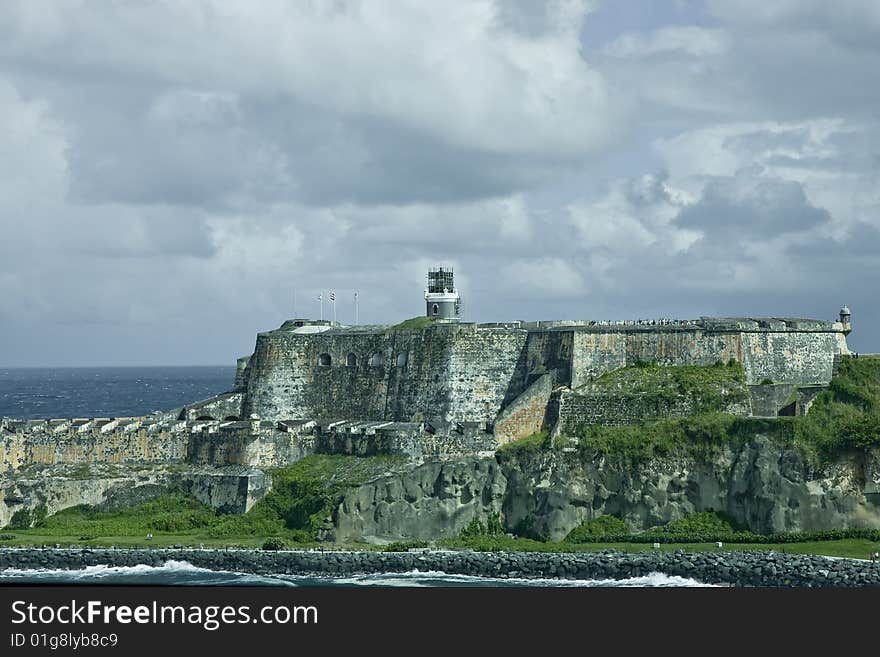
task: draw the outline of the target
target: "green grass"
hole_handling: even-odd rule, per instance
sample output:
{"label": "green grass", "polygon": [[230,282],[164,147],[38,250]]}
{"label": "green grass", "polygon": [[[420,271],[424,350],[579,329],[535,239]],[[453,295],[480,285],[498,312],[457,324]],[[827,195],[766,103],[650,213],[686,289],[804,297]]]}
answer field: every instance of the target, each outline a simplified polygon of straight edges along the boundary
{"label": "green grass", "polygon": [[792,442],[793,438],[793,427],[795,418],[782,418],[770,419],[741,417],[719,412],[709,412],[685,418],[670,418],[638,425],[609,426],[599,425],[582,425],[576,432],[579,454],[592,460],[599,455],[619,460],[631,466],[654,458],[681,455],[710,463],[725,447],[738,448],[758,434],[767,435],[776,440]]}
{"label": "green grass", "polygon": [[880,358],[861,357],[857,358],[844,358],[841,362],[838,374],[832,381],[828,390],[819,394],[806,416],[797,418],[795,429],[795,440],[798,446],[812,462],[821,466],[831,462],[843,452],[880,446]]}
{"label": "green grass", "polygon": [[693,365],[663,366],[653,363],[639,362],[633,365],[607,372],[590,384],[592,389],[601,392],[610,392],[623,391],[633,393],[650,393],[662,388],[678,394],[701,393],[708,387],[723,386],[730,388],[736,388],[745,385],[745,375],[741,364],[735,361],[725,364],[719,362],[714,365],[708,366]]}
{"label": "green grass", "polygon": [[541,451],[550,447],[549,431],[539,431],[528,436],[508,442],[501,446],[498,451],[504,454],[515,455]]}
{"label": "green grass", "polygon": [[594,389],[610,392],[614,390],[649,394],[653,386],[660,386],[659,395],[689,394],[705,383],[707,387],[694,415],[684,418],[671,418],[635,425],[614,426],[582,425],[571,432],[571,437],[577,438],[580,453],[586,457],[606,456],[633,465],[658,457],[682,455],[709,462],[725,447],[738,448],[760,434],[800,453],[811,467],[820,469],[835,461],[841,454],[880,446],[880,358],[844,358],[828,390],[819,394],[807,415],[799,417],[761,418],[740,417],[711,409],[719,391],[726,386],[736,386],[742,382],[740,365],[704,367],[661,367],[650,364],[637,365],[606,374],[593,384]]}
{"label": "green grass", "polygon": [[695,413],[723,410],[733,404],[745,404],[748,400],[748,392],[745,382],[745,375],[741,364],[735,361],[725,364],[719,362],[712,366],[687,365],[683,366],[661,366],[654,363],[639,363],[605,373],[580,391],[614,395],[638,396],[640,405],[649,405],[653,402],[659,410],[680,399],[687,398],[694,407]]}
{"label": "green grass", "polygon": [[[359,457],[347,456],[313,455],[289,467],[273,471],[273,489],[246,514],[219,514],[212,508],[179,493],[173,493],[130,507],[113,511],[101,511],[89,506],[72,507],[44,519],[35,528],[8,530],[15,538],[1,541],[0,545],[57,543],[91,545],[199,545],[244,544],[251,547],[261,545],[266,538],[273,537],[297,544],[314,544],[318,532],[332,515],[346,488],[358,485],[403,463],[405,458],[396,456]],[[153,534],[154,538],[147,544],[146,534]]]}

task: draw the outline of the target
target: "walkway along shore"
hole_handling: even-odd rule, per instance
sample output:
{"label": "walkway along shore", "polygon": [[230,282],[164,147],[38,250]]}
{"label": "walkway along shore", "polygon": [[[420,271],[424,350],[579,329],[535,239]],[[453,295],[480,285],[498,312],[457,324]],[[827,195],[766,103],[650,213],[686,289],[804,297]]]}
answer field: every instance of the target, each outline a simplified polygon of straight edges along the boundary
{"label": "walkway along shore", "polygon": [[647,575],[653,572],[690,578],[706,583],[772,587],[849,587],[880,586],[880,563],[851,559],[754,551],[682,552],[645,551],[633,553],[614,551],[563,553],[440,551],[389,552],[367,551],[282,551],[195,549],[67,549],[1,548],[0,569],[78,569],[96,565],[119,566],[149,565],[158,567],[169,561],[184,561],[206,569],[242,572],[265,575],[280,574],[330,576],[413,571],[441,571],[445,573],[487,577],[598,579],[622,579]]}

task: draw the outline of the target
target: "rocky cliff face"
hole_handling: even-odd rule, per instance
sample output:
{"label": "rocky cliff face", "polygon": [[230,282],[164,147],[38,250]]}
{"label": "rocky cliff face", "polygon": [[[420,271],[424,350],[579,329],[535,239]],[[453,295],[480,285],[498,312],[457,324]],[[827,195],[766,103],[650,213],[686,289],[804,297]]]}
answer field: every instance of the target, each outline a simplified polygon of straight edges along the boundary
{"label": "rocky cliff face", "polygon": [[815,474],[798,454],[759,435],[740,449],[726,449],[709,464],[691,457],[661,458],[636,466],[602,458],[591,462],[579,454],[550,451],[514,455],[502,453],[492,458],[427,463],[408,472],[384,477],[349,491],[335,513],[333,537],[338,543],[359,540],[435,539],[455,535],[474,518],[484,519],[497,512],[508,529],[529,527],[531,531],[559,541],[581,522],[606,514],[624,517],[634,529],[642,529],[703,511],[723,512],[754,532],[806,531],[853,527],[880,527],[880,506],[874,493],[880,483],[880,451],[851,455]]}

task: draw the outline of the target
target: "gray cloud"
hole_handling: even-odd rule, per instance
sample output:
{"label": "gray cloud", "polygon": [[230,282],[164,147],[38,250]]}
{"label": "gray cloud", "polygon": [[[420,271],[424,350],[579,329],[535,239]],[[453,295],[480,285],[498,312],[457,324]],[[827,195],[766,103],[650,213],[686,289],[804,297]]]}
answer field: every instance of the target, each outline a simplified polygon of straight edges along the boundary
{"label": "gray cloud", "polygon": [[0,215],[5,247],[0,269],[0,365],[228,362],[251,349],[255,332],[276,326],[295,312],[318,316],[317,292],[336,289],[339,320],[353,320],[353,290],[359,290],[361,322],[392,322],[421,313],[425,267],[441,263],[455,266],[468,320],[771,314],[832,317],[842,302],[854,309],[852,344],[876,351],[880,313],[873,302],[880,275],[878,90],[874,81],[880,58],[869,38],[876,26],[870,3],[846,3],[838,16],[818,3],[764,3],[739,13],[733,3],[654,3],[635,15],[630,4],[584,2],[364,3],[317,3],[294,11],[286,1],[99,4],[26,1],[8,2],[0,16]]}
{"label": "gray cloud", "polygon": [[785,233],[807,230],[829,220],[829,213],[825,209],[815,207],[808,201],[801,185],[796,182],[756,175],[746,170],[733,177],[712,179],[706,184],[700,201],[684,208],[676,221],[681,227],[702,230],[708,233],[721,233],[728,239],[738,240],[771,237]]}

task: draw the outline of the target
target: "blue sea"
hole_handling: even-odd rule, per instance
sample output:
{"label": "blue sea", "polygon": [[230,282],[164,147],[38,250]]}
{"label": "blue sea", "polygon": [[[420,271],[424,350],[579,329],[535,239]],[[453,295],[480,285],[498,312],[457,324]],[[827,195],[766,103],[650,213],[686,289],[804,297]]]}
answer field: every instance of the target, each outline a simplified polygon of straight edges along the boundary
{"label": "blue sea", "polygon": [[170,410],[230,390],[234,385],[235,368],[228,366],[193,366],[189,367],[129,367],[27,368],[0,369],[0,417],[23,419],[71,418],[78,417],[124,417],[146,415],[154,411]]}
{"label": "blue sea", "polygon": [[[25,368],[0,369],[0,418],[33,419],[88,417],[127,417],[174,409],[232,389],[236,368],[225,366],[202,367]],[[101,584],[116,585],[139,584],[197,586],[392,586],[415,587],[457,586],[652,587],[703,586],[695,580],[656,573],[627,580],[591,580],[488,578],[453,575],[437,572],[390,573],[339,578],[280,575],[272,576],[232,572],[218,572],[196,567],[186,562],[170,561],[160,567],[143,566],[119,567],[94,566],[78,570],[0,570],[0,584]]]}

